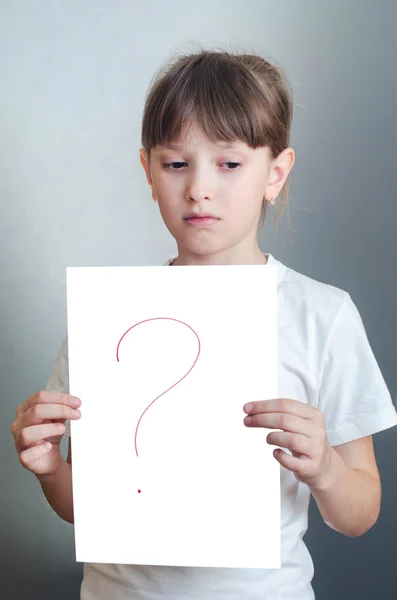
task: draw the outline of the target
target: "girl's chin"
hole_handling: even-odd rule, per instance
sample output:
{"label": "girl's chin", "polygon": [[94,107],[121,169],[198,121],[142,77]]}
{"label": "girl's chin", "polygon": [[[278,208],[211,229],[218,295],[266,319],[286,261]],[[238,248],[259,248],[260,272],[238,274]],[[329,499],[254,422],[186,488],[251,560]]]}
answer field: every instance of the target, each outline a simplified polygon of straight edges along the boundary
{"label": "girl's chin", "polygon": [[230,246],[226,245],[222,246],[218,244],[187,244],[182,242],[177,244],[178,246],[178,250],[180,254],[188,255],[190,254],[195,257],[202,257],[207,259],[212,256],[216,256],[220,254],[224,253],[230,250]]}

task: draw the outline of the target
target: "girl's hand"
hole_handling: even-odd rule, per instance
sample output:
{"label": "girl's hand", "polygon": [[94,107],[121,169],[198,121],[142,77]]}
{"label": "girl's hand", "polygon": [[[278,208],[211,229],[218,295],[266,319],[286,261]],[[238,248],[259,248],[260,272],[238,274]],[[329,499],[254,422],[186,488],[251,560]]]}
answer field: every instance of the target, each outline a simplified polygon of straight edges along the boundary
{"label": "girl's hand", "polygon": [[81,404],[80,400],[69,395],[53,391],[41,391],[28,398],[18,407],[16,419],[11,428],[14,437],[15,445],[22,466],[35,474],[38,479],[55,474],[62,460],[60,449],[60,442],[65,429],[65,419],[80,419],[81,413],[77,409]]}
{"label": "girl's hand", "polygon": [[245,405],[243,409],[249,416],[245,417],[244,424],[250,427],[261,427],[271,429],[280,429],[281,431],[271,432],[267,437],[267,443],[288,449],[292,452],[292,456],[281,449],[276,449],[273,454],[280,464],[294,473],[298,481],[305,483],[311,487],[320,487],[326,479],[331,470],[331,463],[333,450],[328,441],[323,415],[320,410],[296,400],[280,398],[272,400],[251,402]]}

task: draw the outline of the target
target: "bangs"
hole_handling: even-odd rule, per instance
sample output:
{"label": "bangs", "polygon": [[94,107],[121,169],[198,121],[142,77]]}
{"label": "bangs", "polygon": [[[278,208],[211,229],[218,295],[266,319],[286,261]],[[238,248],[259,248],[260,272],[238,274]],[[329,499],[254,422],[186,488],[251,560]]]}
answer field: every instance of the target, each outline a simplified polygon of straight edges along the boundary
{"label": "bangs", "polygon": [[207,54],[179,65],[177,69],[166,74],[154,85],[147,99],[144,113],[142,135],[142,145],[148,151],[157,146],[180,142],[192,125],[197,126],[211,142],[229,142],[242,141],[253,149],[270,145],[272,138],[272,120],[274,128],[274,114],[270,118],[269,101],[255,76],[230,56],[226,58],[211,54]]}

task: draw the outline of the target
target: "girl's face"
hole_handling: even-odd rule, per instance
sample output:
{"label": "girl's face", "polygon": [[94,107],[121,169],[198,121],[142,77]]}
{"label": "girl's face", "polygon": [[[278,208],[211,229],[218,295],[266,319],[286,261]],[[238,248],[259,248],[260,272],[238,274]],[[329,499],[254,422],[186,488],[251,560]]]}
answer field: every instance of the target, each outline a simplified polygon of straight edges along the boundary
{"label": "girl's face", "polygon": [[234,263],[232,264],[259,262],[263,259],[257,243],[257,228],[264,195],[268,198],[277,196],[293,164],[293,150],[287,149],[273,162],[268,148],[252,149],[243,142],[237,142],[230,144],[210,142],[198,129],[192,127],[181,143],[164,147],[157,146],[151,151],[150,166],[142,149],[141,161],[152,189],[152,196],[158,202],[160,211],[166,226],[178,244],[178,262],[187,264]]}

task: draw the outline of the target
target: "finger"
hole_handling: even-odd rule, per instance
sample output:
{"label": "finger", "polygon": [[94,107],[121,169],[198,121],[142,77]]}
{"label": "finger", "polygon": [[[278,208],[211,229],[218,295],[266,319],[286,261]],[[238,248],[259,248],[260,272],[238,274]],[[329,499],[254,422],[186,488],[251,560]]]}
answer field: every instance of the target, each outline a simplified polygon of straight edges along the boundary
{"label": "finger", "polygon": [[68,394],[55,391],[43,390],[31,396],[20,405],[21,412],[25,412],[30,409],[37,404],[60,404],[72,407],[76,407],[81,406],[81,400],[74,396]]}
{"label": "finger", "polygon": [[262,427],[270,429],[278,429],[294,433],[298,433],[310,437],[313,429],[313,423],[307,419],[287,413],[261,413],[247,416],[244,420],[245,425],[252,427]]}
{"label": "finger", "polygon": [[311,441],[308,437],[297,434],[293,434],[285,432],[271,432],[267,437],[267,442],[269,445],[273,445],[288,449],[292,452],[310,457],[312,453],[311,450],[312,445]]}
{"label": "finger", "polygon": [[301,465],[301,459],[295,457],[288,454],[284,451],[280,449],[275,449],[273,453],[274,456],[281,466],[295,473],[299,472]]}
{"label": "finger", "polygon": [[23,451],[19,456],[20,461],[22,465],[26,468],[31,469],[34,465],[35,462],[41,458],[51,450],[52,446],[51,442],[45,442],[41,444],[33,446]]}
{"label": "finger", "polygon": [[17,436],[17,444],[20,449],[27,448],[36,443],[46,439],[47,438],[57,436],[63,434],[65,430],[65,425],[62,423],[48,423],[44,424],[36,425],[28,427],[22,429]]}
{"label": "finger", "polygon": [[53,420],[53,419],[60,420],[76,420],[82,415],[78,409],[73,409],[69,406],[62,404],[36,404],[27,411],[23,413],[19,420],[19,425],[20,429],[34,425],[40,424],[44,420],[48,419]]}
{"label": "finger", "polygon": [[310,405],[309,405],[297,400],[284,398],[279,398],[277,399],[272,399],[261,401],[255,401],[245,404],[243,408],[244,412],[251,415],[261,413],[287,413],[307,419],[312,419],[318,410]]}

